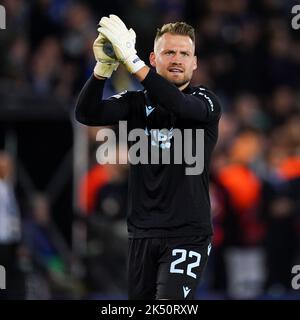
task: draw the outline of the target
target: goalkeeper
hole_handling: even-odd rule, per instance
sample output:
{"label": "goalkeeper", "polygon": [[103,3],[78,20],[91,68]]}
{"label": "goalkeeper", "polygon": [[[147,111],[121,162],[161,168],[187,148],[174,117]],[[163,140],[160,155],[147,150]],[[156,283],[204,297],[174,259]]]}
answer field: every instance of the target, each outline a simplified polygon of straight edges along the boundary
{"label": "goalkeeper", "polygon": [[[112,15],[100,19],[99,35],[93,46],[96,63],[93,73],[81,91],[76,106],[76,119],[87,126],[102,126],[118,124],[120,120],[127,121],[128,129],[142,128],[150,141],[149,150],[153,147],[174,149],[172,134],[174,127],[180,130],[191,129],[194,135],[197,129],[204,129],[204,168],[202,174],[194,175],[186,175],[187,164],[141,164],[131,165],[129,174],[128,211],[127,221],[129,238],[128,280],[128,299],[194,299],[198,285],[206,265],[210,251],[212,232],[209,192],[209,167],[212,153],[218,137],[218,125],[221,111],[219,102],[214,93],[202,86],[193,87],[190,83],[194,71],[197,67],[197,59],[195,55],[195,36],[194,29],[184,22],[169,23],[158,29],[154,43],[154,49],[149,58],[151,69],[139,57],[135,49],[136,35],[132,29],[128,29],[119,17]],[[105,81],[118,67],[120,62],[144,85],[145,91],[125,92],[107,99],[101,99]],[[153,130],[167,130],[168,144],[149,133]],[[196,149],[196,141],[192,141],[192,150]]]}

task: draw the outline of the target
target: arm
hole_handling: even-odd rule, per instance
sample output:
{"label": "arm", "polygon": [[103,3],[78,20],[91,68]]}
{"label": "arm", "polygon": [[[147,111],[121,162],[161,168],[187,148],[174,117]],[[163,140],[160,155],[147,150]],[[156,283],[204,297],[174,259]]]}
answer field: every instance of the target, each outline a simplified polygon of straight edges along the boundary
{"label": "arm", "polygon": [[158,104],[162,107],[172,112],[179,117],[184,119],[204,122],[208,122],[220,118],[221,109],[217,98],[211,91],[204,89],[198,89],[192,94],[185,94],[174,85],[156,73],[146,66],[134,74],[139,80],[148,92],[154,102]]}
{"label": "arm", "polygon": [[95,77],[93,74],[88,80],[81,91],[78,98],[76,105],[75,112],[75,116],[76,120],[83,124],[91,126],[101,126],[117,124],[119,120],[126,120],[128,115],[129,105],[129,94],[125,93],[118,98],[112,97],[106,100],[101,100],[103,92],[105,81]]}
{"label": "arm", "polygon": [[128,100],[126,95],[118,95],[119,100],[113,97],[107,100],[101,100],[105,83],[105,79],[110,78],[113,72],[118,68],[119,64],[112,45],[106,37],[100,33],[93,44],[93,50],[95,58],[97,62],[94,68],[94,73],[86,83],[79,95],[76,106],[75,112],[75,116],[78,121],[84,124],[92,126],[102,126],[116,124],[120,120],[126,119],[128,114]]}

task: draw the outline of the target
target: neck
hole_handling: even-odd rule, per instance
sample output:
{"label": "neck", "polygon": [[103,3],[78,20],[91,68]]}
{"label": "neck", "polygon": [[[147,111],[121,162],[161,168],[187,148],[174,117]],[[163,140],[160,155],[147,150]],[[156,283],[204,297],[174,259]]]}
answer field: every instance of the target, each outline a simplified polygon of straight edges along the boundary
{"label": "neck", "polygon": [[182,91],[189,85],[190,81],[178,87],[179,90]]}

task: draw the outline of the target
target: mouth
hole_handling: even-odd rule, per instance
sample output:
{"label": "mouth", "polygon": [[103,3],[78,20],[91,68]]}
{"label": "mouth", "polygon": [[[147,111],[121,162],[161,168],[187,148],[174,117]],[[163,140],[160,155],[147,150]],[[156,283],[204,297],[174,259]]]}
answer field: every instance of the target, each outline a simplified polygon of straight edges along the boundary
{"label": "mouth", "polygon": [[175,67],[171,67],[167,69],[169,70],[168,71],[173,74],[178,74],[183,73],[183,69],[181,68]]}

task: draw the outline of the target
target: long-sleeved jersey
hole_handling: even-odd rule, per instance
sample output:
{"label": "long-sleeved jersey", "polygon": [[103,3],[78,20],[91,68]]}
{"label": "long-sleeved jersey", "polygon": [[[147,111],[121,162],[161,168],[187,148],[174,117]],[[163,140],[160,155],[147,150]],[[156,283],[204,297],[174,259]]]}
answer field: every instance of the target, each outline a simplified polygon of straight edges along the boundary
{"label": "long-sleeved jersey", "polygon": [[[188,86],[182,91],[165,79],[151,70],[142,82],[145,90],[141,91],[124,92],[108,99],[101,99],[104,86],[104,81],[91,76],[80,93],[75,110],[76,119],[83,124],[91,126],[102,126],[118,124],[122,120],[127,121],[128,130],[140,128],[150,140],[149,149],[156,147],[163,149],[170,149],[170,155],[174,147],[172,132],[176,129],[183,133],[188,129],[191,133],[191,140],[183,139],[182,153],[186,151],[183,144],[191,144],[191,150],[195,152],[198,142],[196,132],[201,129],[204,134],[204,144],[201,156],[203,160],[203,169],[201,174],[187,174],[186,168],[193,166],[183,160],[186,156],[182,155],[183,163],[178,164],[171,155],[171,163],[145,164],[130,164],[128,199],[128,225],[129,237],[139,238],[148,237],[173,237],[175,236],[212,235],[209,192],[209,167],[211,155],[218,138],[218,123],[220,118],[221,110],[218,100],[214,93],[201,86],[196,87]],[[164,130],[161,135],[164,139],[159,139],[160,130]]]}

